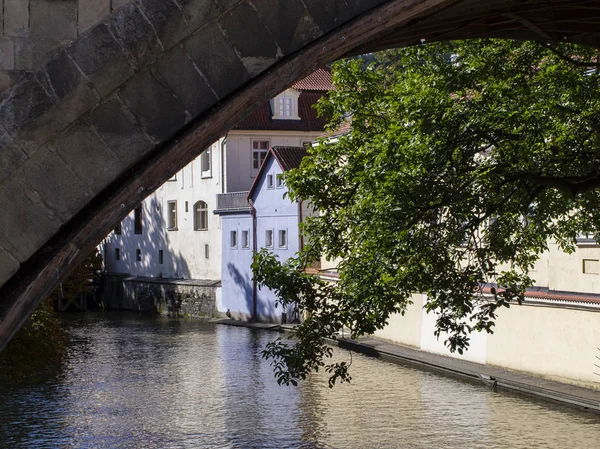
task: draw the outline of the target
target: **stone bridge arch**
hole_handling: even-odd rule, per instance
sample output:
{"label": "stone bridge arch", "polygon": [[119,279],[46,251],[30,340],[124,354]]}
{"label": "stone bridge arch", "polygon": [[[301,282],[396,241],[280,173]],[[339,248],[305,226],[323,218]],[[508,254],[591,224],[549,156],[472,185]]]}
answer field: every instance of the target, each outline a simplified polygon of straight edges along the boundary
{"label": "stone bridge arch", "polygon": [[53,55],[40,69],[27,73],[0,98],[0,349],[7,343],[42,297],[112,229],[133,207],[262,102],[316,68],[345,55],[430,41],[484,36],[552,41],[565,40],[595,46],[599,44],[600,1],[578,0],[137,0],[127,3]]}

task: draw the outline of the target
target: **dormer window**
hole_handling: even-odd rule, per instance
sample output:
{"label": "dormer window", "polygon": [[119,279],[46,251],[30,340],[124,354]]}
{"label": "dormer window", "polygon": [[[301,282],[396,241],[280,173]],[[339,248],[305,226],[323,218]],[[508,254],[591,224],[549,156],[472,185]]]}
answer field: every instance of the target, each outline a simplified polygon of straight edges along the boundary
{"label": "dormer window", "polygon": [[271,103],[273,114],[273,119],[280,120],[300,120],[298,113],[298,100],[300,93],[292,89],[288,89],[273,99]]}

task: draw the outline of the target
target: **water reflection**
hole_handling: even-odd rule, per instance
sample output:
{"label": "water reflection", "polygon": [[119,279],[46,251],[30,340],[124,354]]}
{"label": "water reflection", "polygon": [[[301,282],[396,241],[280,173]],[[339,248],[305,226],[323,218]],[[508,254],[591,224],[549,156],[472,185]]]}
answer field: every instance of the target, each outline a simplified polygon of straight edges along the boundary
{"label": "water reflection", "polygon": [[[600,440],[600,417],[493,392],[488,389],[353,354],[353,382],[328,389],[326,375],[314,375],[298,388],[277,386],[269,365],[259,354],[274,334],[184,320],[145,318],[134,315],[88,314],[69,317],[70,351],[65,370],[55,378],[41,384],[15,387],[0,385],[0,448],[179,448],[183,447],[248,448],[389,448],[398,447],[431,448],[503,448],[562,447],[595,448]],[[348,359],[349,352],[339,351],[335,356]]]}

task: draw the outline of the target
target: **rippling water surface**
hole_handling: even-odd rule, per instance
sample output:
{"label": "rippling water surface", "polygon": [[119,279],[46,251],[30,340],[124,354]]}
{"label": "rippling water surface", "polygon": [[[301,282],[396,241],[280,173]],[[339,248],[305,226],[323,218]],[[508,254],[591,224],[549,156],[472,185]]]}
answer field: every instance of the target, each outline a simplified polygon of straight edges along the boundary
{"label": "rippling water surface", "polygon": [[[62,374],[41,384],[13,387],[0,385],[0,447],[7,448],[434,448],[600,448],[600,416],[528,400],[355,354],[352,355],[352,385],[339,385],[330,391],[325,375],[315,375],[298,387],[279,387],[268,364],[259,353],[276,334],[193,321],[146,318],[134,315],[90,313],[68,317],[70,333],[70,354]],[[339,350],[335,357],[349,359],[351,353]]]}

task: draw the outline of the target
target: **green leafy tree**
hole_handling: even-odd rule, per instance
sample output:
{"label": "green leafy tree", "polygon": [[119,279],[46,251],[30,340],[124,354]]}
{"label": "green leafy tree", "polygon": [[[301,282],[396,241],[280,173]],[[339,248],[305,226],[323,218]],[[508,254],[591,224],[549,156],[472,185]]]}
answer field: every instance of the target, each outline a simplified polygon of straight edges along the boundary
{"label": "green leafy tree", "polygon": [[[600,81],[597,50],[565,44],[554,47],[532,42],[477,40],[425,45],[383,53],[367,67],[359,60],[340,61],[333,66],[334,91],[318,105],[321,111],[331,116],[330,131],[351,119],[351,130],[337,140],[323,140],[287,179],[291,199],[309,200],[322,215],[309,219],[302,229],[310,243],[295,259],[281,263],[265,251],[256,255],[253,267],[257,281],[277,291],[283,305],[296,301],[310,316],[297,330],[294,343],[278,340],[269,345],[264,355],[272,358],[279,381],[286,383],[303,378],[312,370],[324,367],[332,373],[331,383],[349,378],[347,365],[329,364],[327,339],[335,338],[343,328],[354,338],[383,328],[392,313],[404,313],[415,292],[427,293],[426,311],[437,313],[436,333],[452,351],[463,352],[469,345],[469,332],[492,331],[498,308],[523,299],[525,289],[534,283],[528,272],[552,240],[564,251],[573,251],[578,233],[598,234],[600,227]],[[308,263],[321,255],[338,262],[340,281],[331,286],[303,272]],[[491,297],[483,295],[482,286],[492,286]]]}

